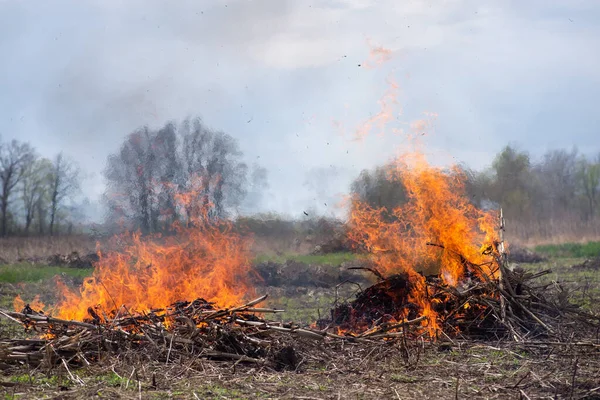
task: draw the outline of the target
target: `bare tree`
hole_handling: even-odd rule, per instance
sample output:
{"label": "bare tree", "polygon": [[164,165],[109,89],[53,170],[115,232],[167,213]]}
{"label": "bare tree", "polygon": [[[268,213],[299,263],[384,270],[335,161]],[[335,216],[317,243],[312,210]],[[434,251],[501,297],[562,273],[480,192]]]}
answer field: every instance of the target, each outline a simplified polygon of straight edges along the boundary
{"label": "bare tree", "polygon": [[2,236],[6,236],[8,232],[8,220],[9,214],[8,209],[11,199],[14,190],[21,181],[25,173],[27,165],[33,161],[34,157],[33,150],[29,144],[13,140],[8,143],[4,143],[0,145],[0,183],[1,187],[0,198],[0,232]]}
{"label": "bare tree", "polygon": [[52,162],[46,158],[36,160],[25,167],[24,175],[21,186],[23,205],[25,220],[24,232],[28,235],[32,222],[39,212],[38,220],[44,217],[42,213],[48,196],[48,191],[49,185],[52,179]]}
{"label": "bare tree", "polygon": [[46,228],[48,224],[48,205],[49,203],[48,198],[48,194],[46,191],[45,195],[38,198],[34,206],[35,210],[36,210],[35,215],[35,219],[37,222],[37,230],[39,235],[42,236],[46,234]]}
{"label": "bare tree", "polygon": [[[248,168],[242,160],[243,155],[235,139],[225,133],[209,130],[199,119],[185,121],[178,126],[173,123],[168,123],[162,128],[155,131],[146,127],[138,130],[128,136],[122,146],[119,153],[111,155],[108,159],[105,175],[108,184],[105,196],[111,215],[121,217],[132,222],[134,228],[140,229],[145,233],[168,228],[174,220],[188,221],[199,216],[197,212],[204,211],[211,217],[217,218],[224,217],[228,211],[238,206],[247,194],[247,184]],[[185,204],[180,216],[177,207],[182,204],[175,198],[184,193],[196,196]]]}
{"label": "bare tree", "polygon": [[248,167],[242,160],[243,154],[239,148],[237,141],[232,137],[222,132],[216,132],[207,128],[199,118],[191,122],[187,120],[182,126],[183,148],[183,191],[192,179],[200,179],[203,190],[201,202],[204,209],[212,205],[210,215],[219,218],[225,216],[228,208],[234,208],[239,205],[246,195]]}
{"label": "bare tree", "polygon": [[55,227],[59,210],[63,207],[66,199],[73,195],[79,190],[80,180],[80,170],[74,161],[67,159],[61,151],[54,159],[51,172],[49,189],[50,197],[50,213],[49,234],[52,236],[55,232]]}
{"label": "bare tree", "polygon": [[153,230],[159,230],[162,223],[165,229],[169,227],[178,219],[175,196],[177,192],[177,183],[180,178],[180,162],[178,152],[179,140],[176,127],[174,123],[167,123],[164,127],[157,132],[154,141],[153,150],[157,157],[157,172],[156,170],[158,188],[157,201],[159,212],[153,214],[155,217],[153,221]]}
{"label": "bare tree", "polygon": [[536,193],[532,194],[540,218],[554,218],[563,216],[566,217],[574,211],[574,204],[576,200],[577,184],[577,169],[578,153],[576,149],[570,151],[562,150],[551,150],[545,153],[542,158],[540,163],[534,167],[532,171],[535,178],[534,182],[538,182]]}
{"label": "bare tree", "polygon": [[127,136],[119,152],[109,156],[104,174],[107,181],[107,190],[105,194],[109,208],[113,214],[117,212],[123,218],[131,221],[134,227],[146,233],[158,230],[158,224],[160,213],[160,202],[161,192],[165,187],[161,182],[161,175],[165,174],[164,163],[166,159],[166,151],[171,147],[161,142],[161,137],[155,132],[145,127]]}

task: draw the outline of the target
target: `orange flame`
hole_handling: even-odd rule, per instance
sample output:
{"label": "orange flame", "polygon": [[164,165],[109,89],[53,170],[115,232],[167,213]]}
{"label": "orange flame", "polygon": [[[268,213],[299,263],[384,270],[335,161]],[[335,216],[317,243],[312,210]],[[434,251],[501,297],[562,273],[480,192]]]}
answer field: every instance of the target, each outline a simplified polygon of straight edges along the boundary
{"label": "orange flame", "polygon": [[360,141],[366,138],[373,129],[377,127],[380,136],[384,134],[385,129],[390,122],[393,122],[396,117],[401,114],[400,110],[396,111],[395,109],[398,104],[398,99],[399,86],[391,76],[390,76],[387,81],[389,88],[378,102],[380,109],[377,113],[363,122],[357,127],[354,138],[355,141]]}
{"label": "orange flame", "polygon": [[40,299],[40,295],[36,295],[31,302],[27,303],[18,295],[13,299],[13,307],[16,312],[22,312],[28,303],[30,308],[34,311],[39,312],[43,312],[45,305]]}
{"label": "orange flame", "polygon": [[198,201],[200,192],[195,195],[187,194],[177,197],[188,212],[188,226],[175,225],[177,235],[165,237],[155,236],[146,239],[137,234],[117,237],[127,243],[122,251],[100,254],[100,260],[96,263],[93,276],[85,280],[80,290],[76,292],[59,282],[62,300],[57,305],[59,318],[81,320],[89,318],[88,307],[96,308],[110,314],[126,306],[128,312],[133,313],[168,307],[178,301],[201,298],[216,303],[221,307],[230,307],[254,292],[249,284],[252,271],[248,255],[249,239],[234,232],[229,222],[209,219],[207,208],[190,207],[189,202]]}
{"label": "orange flame", "polygon": [[380,272],[388,275],[406,271],[412,284],[411,301],[420,306],[422,315],[429,317],[428,331],[433,334],[438,328],[432,302],[428,299],[425,280],[420,271],[436,268],[445,282],[455,287],[465,275],[468,267],[465,260],[478,266],[475,271],[467,271],[477,276],[484,274],[489,277],[493,276],[492,257],[482,250],[494,246],[497,236],[493,213],[480,210],[469,203],[464,187],[465,177],[457,167],[447,171],[429,165],[422,154],[414,154],[396,159],[393,169],[390,173],[396,175],[406,188],[409,202],[392,210],[374,209],[354,198],[351,205],[350,226],[350,239],[366,248]]}

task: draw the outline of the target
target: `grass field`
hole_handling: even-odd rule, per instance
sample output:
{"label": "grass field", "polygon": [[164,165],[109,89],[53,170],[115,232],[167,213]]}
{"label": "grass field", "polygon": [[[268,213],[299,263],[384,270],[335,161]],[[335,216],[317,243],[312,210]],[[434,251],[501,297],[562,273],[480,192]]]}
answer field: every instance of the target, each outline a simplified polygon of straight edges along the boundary
{"label": "grass field", "polygon": [[5,283],[14,283],[37,282],[50,279],[56,276],[67,276],[75,278],[83,278],[88,276],[92,273],[90,269],[81,269],[65,267],[45,266],[37,266],[29,264],[10,264],[6,265],[0,266],[0,282]]}
{"label": "grass field", "polygon": [[[513,343],[494,343],[462,342],[457,340],[443,344],[419,342],[381,344],[370,346],[347,343],[315,348],[299,341],[305,361],[295,372],[276,372],[264,366],[210,361],[199,359],[166,364],[125,362],[115,360],[74,371],[57,368],[50,370],[5,369],[0,380],[0,391],[5,399],[86,399],[90,398],[125,399],[236,399],[254,398],[343,399],[397,398],[402,399],[433,398],[599,398],[600,394],[600,349],[553,346],[528,347]],[[571,265],[580,264],[595,247],[591,244],[581,247],[566,245],[541,249],[551,257],[548,262],[537,264],[521,264],[526,270],[535,271],[551,268],[552,273],[540,278],[540,283],[559,283],[567,289],[571,298],[588,310],[600,312],[600,272],[591,270],[573,269]],[[47,303],[55,300],[54,276],[58,275],[72,284],[80,283],[92,270],[22,264],[0,265],[0,308],[10,308],[15,295],[20,294],[29,299],[39,292]],[[259,287],[270,295],[269,306],[285,308],[285,313],[273,318],[308,323],[327,313],[336,298],[335,288],[293,287]],[[315,268],[336,268],[342,263],[357,260],[353,255],[342,253],[320,256],[292,255],[261,256],[254,259],[256,263],[271,261],[280,263],[287,260],[314,264]],[[1,320],[0,337],[14,337],[22,334],[22,328]],[[338,296],[349,296],[357,288],[349,284]]]}
{"label": "grass field", "polygon": [[273,262],[282,263],[289,260],[309,264],[332,265],[339,265],[345,262],[353,261],[362,258],[356,254],[340,252],[341,253],[334,253],[319,255],[296,254],[292,253],[278,255],[272,254],[266,254],[257,256],[254,260],[255,263],[268,262]]}
{"label": "grass field", "polygon": [[553,257],[562,257],[587,258],[600,257],[600,242],[594,241],[583,243],[571,243],[557,244],[539,245],[534,247],[534,251],[546,255]]}

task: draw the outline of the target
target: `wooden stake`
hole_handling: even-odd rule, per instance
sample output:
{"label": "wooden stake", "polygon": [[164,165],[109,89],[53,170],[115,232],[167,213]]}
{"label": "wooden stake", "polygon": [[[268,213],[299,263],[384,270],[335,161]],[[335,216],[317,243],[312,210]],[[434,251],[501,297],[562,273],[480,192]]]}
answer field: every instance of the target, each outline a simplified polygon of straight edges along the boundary
{"label": "wooden stake", "polygon": [[[499,236],[500,242],[498,245],[498,250],[500,258],[499,273],[499,286],[502,291],[505,289],[504,284],[504,278],[503,274],[504,270],[506,257],[504,243],[504,234],[505,226],[504,222],[503,211],[500,207],[499,220]],[[502,324],[506,322],[506,301],[503,294],[500,294],[501,320]]]}

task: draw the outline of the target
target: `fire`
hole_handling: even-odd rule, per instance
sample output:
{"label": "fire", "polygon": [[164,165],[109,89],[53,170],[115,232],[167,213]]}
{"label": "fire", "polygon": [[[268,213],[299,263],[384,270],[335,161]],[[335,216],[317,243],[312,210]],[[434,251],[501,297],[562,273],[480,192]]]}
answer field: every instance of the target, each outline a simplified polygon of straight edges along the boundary
{"label": "fire", "polygon": [[31,302],[27,303],[18,295],[13,299],[13,306],[16,312],[20,312],[24,310],[28,304],[31,309],[37,312],[41,312],[45,309],[45,304],[40,300],[40,296],[37,294]]}
{"label": "fire", "polygon": [[132,236],[131,241],[122,252],[114,252],[102,255],[94,270],[93,276],[85,280],[79,292],[74,292],[63,284],[59,285],[63,299],[57,306],[59,318],[81,320],[89,316],[87,307],[97,307],[103,310],[118,310],[123,304],[132,312],[141,312],[156,308],[164,308],[178,301],[202,298],[224,307],[232,306],[252,292],[247,282],[250,271],[250,264],[243,250],[247,247],[243,238],[233,233],[212,226],[204,229],[192,228],[182,229],[177,236],[161,239],[143,240],[138,233]]}
{"label": "fire", "polygon": [[465,176],[457,167],[447,170],[431,166],[422,154],[412,154],[397,159],[392,172],[406,188],[409,202],[392,210],[374,209],[355,198],[352,200],[350,220],[350,238],[356,243],[364,247],[371,257],[378,270],[385,275],[405,273],[412,287],[407,299],[420,307],[420,315],[428,317],[427,330],[432,334],[439,329],[434,301],[428,294],[425,276],[419,272],[435,269],[447,285],[456,286],[468,276],[494,278],[493,260],[488,249],[492,249],[497,241],[494,213],[480,210],[470,204],[464,188]]}
{"label": "fire", "polygon": [[355,141],[362,141],[371,133],[374,128],[378,128],[380,137],[384,134],[386,126],[390,123],[393,122],[396,117],[401,114],[401,110],[397,110],[394,108],[398,107],[398,100],[399,86],[391,76],[387,81],[388,85],[388,88],[382,97],[378,102],[380,109],[377,113],[363,122],[357,127],[354,138]]}
{"label": "fire", "polygon": [[178,197],[183,213],[187,213],[189,223],[174,225],[175,235],[163,237],[159,235],[145,238],[138,234],[120,236],[115,239],[126,243],[123,249],[118,252],[99,253],[100,259],[96,264],[92,277],[85,279],[79,291],[74,291],[61,282],[57,282],[62,297],[57,306],[57,317],[72,320],[84,320],[94,312],[100,317],[113,316],[117,313],[142,313],[154,309],[163,309],[179,301],[192,301],[200,297],[221,307],[229,307],[239,303],[243,299],[254,294],[250,285],[251,265],[248,255],[249,239],[235,232],[231,223],[211,218],[205,206],[197,204],[199,196],[186,193]]}

